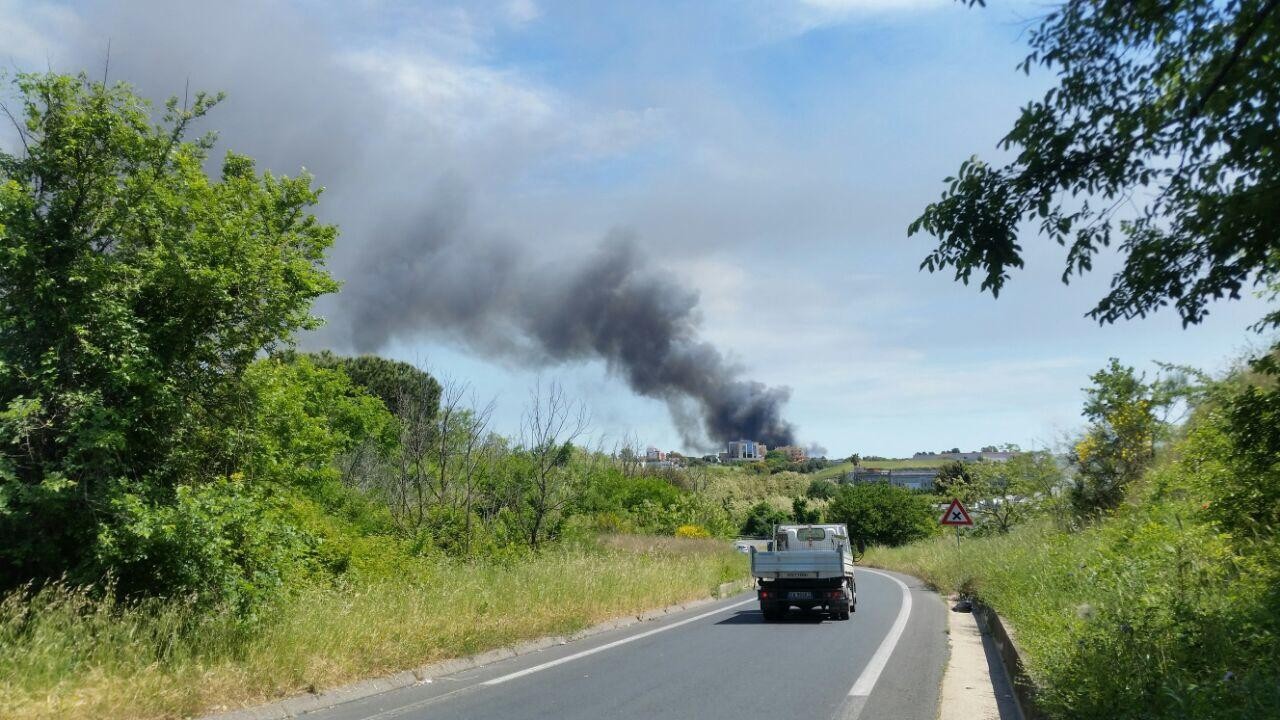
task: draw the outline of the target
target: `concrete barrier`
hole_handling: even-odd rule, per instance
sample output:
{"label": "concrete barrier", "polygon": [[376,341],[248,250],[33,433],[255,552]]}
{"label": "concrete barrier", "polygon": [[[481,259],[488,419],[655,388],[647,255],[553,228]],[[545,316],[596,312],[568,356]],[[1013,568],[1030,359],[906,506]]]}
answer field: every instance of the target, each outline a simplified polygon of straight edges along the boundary
{"label": "concrete barrier", "polygon": [[1015,639],[996,612],[984,604],[976,600],[970,600],[972,611],[983,632],[989,634],[994,642],[1012,683],[1016,702],[1024,720],[1047,720],[1045,715],[1040,711],[1035,701],[1036,687],[1026,670],[1025,664]]}

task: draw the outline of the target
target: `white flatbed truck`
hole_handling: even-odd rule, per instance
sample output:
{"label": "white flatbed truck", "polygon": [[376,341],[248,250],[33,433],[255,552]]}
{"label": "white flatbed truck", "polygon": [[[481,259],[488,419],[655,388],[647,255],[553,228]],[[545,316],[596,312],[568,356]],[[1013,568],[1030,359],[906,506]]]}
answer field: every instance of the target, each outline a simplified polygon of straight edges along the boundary
{"label": "white flatbed truck", "polygon": [[757,592],[761,610],[767,622],[779,621],[792,606],[807,610],[820,609],[830,614],[833,619],[847,620],[856,609],[856,588],[854,576],[854,554],[846,526],[842,524],[816,524],[812,525],[777,525],[765,551],[751,549],[751,571],[757,582]]}

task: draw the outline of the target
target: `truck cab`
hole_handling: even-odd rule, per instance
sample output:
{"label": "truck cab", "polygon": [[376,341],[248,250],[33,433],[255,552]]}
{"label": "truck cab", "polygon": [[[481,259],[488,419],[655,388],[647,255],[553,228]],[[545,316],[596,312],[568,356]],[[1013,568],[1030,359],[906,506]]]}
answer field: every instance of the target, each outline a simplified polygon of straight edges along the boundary
{"label": "truck cab", "polygon": [[757,592],[762,613],[767,621],[779,621],[791,607],[807,610],[819,609],[830,614],[833,619],[847,620],[856,609],[856,592],[853,551],[846,526],[842,524],[815,524],[811,525],[779,525],[774,528],[768,550],[751,552],[751,571],[757,582]]}

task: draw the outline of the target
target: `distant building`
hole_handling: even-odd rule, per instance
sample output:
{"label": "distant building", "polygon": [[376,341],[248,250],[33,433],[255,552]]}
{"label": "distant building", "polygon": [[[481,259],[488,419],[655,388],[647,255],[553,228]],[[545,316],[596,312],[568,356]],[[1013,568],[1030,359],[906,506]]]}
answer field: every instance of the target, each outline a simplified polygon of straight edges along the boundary
{"label": "distant building", "polygon": [[1017,452],[989,451],[975,451],[971,452],[952,452],[934,453],[918,452],[913,455],[912,460],[953,460],[967,462],[987,461],[1002,462],[1006,461],[1018,454]]}
{"label": "distant building", "polygon": [[729,441],[726,456],[727,462],[751,462],[764,459],[767,452],[766,445],[750,440]]}
{"label": "distant building", "polygon": [[804,448],[798,446],[790,445],[775,448],[776,451],[780,451],[784,453],[790,462],[804,462],[807,458],[807,454]]}
{"label": "distant building", "polygon": [[871,469],[860,469],[845,474],[841,482],[851,484],[885,482],[912,490],[932,490],[937,473],[936,469],[879,470]]}
{"label": "distant building", "polygon": [[675,451],[667,452],[651,446],[647,448],[643,461],[644,467],[648,469],[679,469],[686,466],[685,457]]}

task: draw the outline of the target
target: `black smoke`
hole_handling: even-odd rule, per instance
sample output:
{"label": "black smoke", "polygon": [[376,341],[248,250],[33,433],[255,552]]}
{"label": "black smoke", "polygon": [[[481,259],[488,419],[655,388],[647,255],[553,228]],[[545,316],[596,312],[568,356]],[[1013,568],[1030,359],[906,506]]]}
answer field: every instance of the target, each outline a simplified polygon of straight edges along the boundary
{"label": "black smoke", "polygon": [[335,322],[348,330],[355,349],[374,353],[393,339],[427,335],[451,337],[487,356],[498,356],[534,366],[600,359],[636,393],[666,402],[685,443],[699,447],[739,438],[759,440],[771,446],[794,444],[794,427],[781,416],[790,391],[742,378],[742,369],[699,335],[698,292],[682,286],[647,261],[639,239],[617,230],[574,260],[559,255],[540,261],[535,241],[520,242],[474,234],[467,221],[466,192],[449,186],[432,197],[429,211],[407,225],[388,220],[373,243],[379,251],[367,253],[348,272]]}
{"label": "black smoke", "polygon": [[[514,226],[501,207],[512,180],[564,142],[566,113],[541,123],[525,121],[519,89],[488,104],[495,74],[468,74],[466,61],[454,64],[462,74],[431,75],[439,65],[428,63],[423,87],[396,85],[394,64],[383,67],[377,45],[352,54],[318,15],[295,3],[231,0],[215,3],[167,0],[89,3],[82,19],[51,54],[54,69],[102,72],[109,39],[111,79],[126,79],[157,100],[191,87],[229,92],[200,129],[218,129],[221,147],[255,156],[260,168],[291,174],[306,165],[326,188],[318,211],[323,221],[337,223],[342,234],[331,254],[331,271],[345,285],[338,295],[322,299],[317,311],[330,322],[321,334],[304,339],[308,345],[377,353],[394,340],[437,339],[460,344],[483,356],[538,367],[601,359],[638,394],[665,401],[686,443],[699,448],[741,438],[790,445],[794,428],[780,414],[790,392],[744,378],[742,369],[701,338],[697,292],[679,284],[646,257],[644,240],[616,232],[585,248],[529,227],[494,235],[487,228]],[[714,318],[750,330],[750,320]]]}

